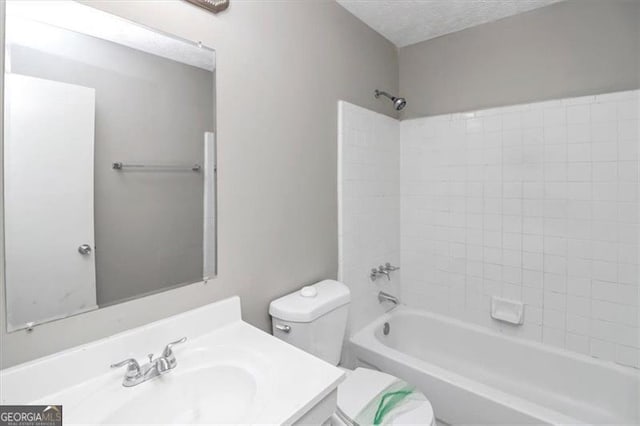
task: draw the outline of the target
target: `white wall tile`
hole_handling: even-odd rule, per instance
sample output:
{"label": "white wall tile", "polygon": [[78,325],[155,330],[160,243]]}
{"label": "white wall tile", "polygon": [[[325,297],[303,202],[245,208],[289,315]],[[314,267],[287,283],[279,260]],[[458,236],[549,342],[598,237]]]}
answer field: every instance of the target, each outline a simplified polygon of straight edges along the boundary
{"label": "white wall tile", "polygon": [[588,123],[590,120],[590,108],[588,104],[582,104],[580,105],[568,106],[566,110],[567,112],[567,124],[577,124]]}
{"label": "white wall tile", "polygon": [[599,122],[614,121],[617,119],[617,107],[616,103],[610,102],[605,102],[603,103],[595,103],[591,104],[591,121],[595,123]]}
{"label": "white wall tile", "polygon": [[584,335],[567,332],[566,337],[566,346],[565,344],[566,349],[577,352],[585,354],[589,354],[589,338]]}
{"label": "white wall tile", "polygon": [[617,345],[616,350],[616,362],[620,363],[620,364],[629,366],[631,367],[640,368],[640,350],[636,348],[631,347],[622,345]]}
{"label": "white wall tile", "polygon": [[590,162],[577,162],[575,163],[568,164],[567,171],[567,180],[571,182],[583,182],[588,183],[591,181],[592,173],[592,166]]}
{"label": "white wall tile", "polygon": [[593,357],[609,361],[614,361],[616,358],[616,345],[610,342],[594,338],[590,338],[590,352]]}
{"label": "white wall tile", "polygon": [[553,346],[562,348],[565,347],[565,336],[566,334],[563,328],[558,328],[544,325],[546,326],[543,327],[542,338],[543,343]]}
{"label": "white wall tile", "polygon": [[[587,322],[583,324],[582,331],[583,334],[588,334],[589,329],[588,326],[588,319],[591,315],[591,299],[588,297],[577,296],[570,294],[567,297],[567,313],[568,317],[573,316],[581,318]],[[575,332],[579,332],[577,329],[571,331]]]}
{"label": "white wall tile", "polygon": [[[339,159],[338,170],[339,214],[339,279],[349,286],[352,296],[349,330],[353,333],[382,313],[384,309],[377,301],[377,292],[383,290],[398,295],[400,291],[400,271],[393,273],[391,282],[382,279],[372,282],[369,278],[370,269],[386,262],[400,265],[400,170],[399,123],[392,118],[340,101],[339,106]],[[435,135],[436,129],[426,125],[419,128],[413,129],[419,143],[420,130],[428,136]]]}
{"label": "white wall tile", "polygon": [[[593,149],[591,144],[587,143],[576,143],[567,145],[567,158],[569,162],[586,162],[591,161],[592,157],[592,153]],[[561,162],[563,161],[561,157],[557,158]]]}
{"label": "white wall tile", "polygon": [[[482,326],[496,327],[489,318],[489,296],[501,295],[525,302],[525,323],[521,328],[508,332],[510,336],[530,339],[632,367],[639,368],[639,307],[640,173],[639,158],[640,134],[639,91],[582,97],[401,122],[401,242],[403,270],[416,271],[411,284],[404,275],[403,290],[416,288],[431,297],[411,300],[412,306],[432,309]],[[438,252],[438,267],[429,268],[430,260]]]}

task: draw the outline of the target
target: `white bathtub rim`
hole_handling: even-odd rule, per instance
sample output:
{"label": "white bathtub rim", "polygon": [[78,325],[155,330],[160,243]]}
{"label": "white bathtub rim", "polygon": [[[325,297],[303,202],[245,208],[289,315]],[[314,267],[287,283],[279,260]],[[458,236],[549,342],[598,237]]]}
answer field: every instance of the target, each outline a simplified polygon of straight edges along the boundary
{"label": "white bathtub rim", "polygon": [[[433,364],[416,358],[389,347],[373,338],[352,340],[352,344],[357,345],[360,349],[371,353],[375,356],[384,357],[388,355],[393,361],[406,365],[417,371],[423,371],[437,379],[452,386],[471,392],[494,403],[519,411],[526,415],[546,423],[558,425],[565,424],[585,424],[583,421],[567,416],[555,411],[492,387],[462,376]],[[375,361],[365,359],[366,362],[380,368]]]}
{"label": "white bathtub rim", "polygon": [[[415,315],[430,318],[442,322],[448,323],[505,341],[519,344],[550,353],[570,358],[576,361],[585,362],[592,365],[612,370],[636,380],[640,378],[640,369],[622,365],[609,361],[605,361],[588,355],[575,352],[519,337],[507,335],[469,322],[448,316],[428,311],[408,307],[404,304],[395,309],[382,315],[353,335],[351,340],[358,339],[363,336],[371,335],[375,338],[375,332],[383,324],[395,316]],[[379,342],[383,347],[391,348]]]}
{"label": "white bathtub rim", "polygon": [[[476,325],[442,315],[401,306],[375,320],[350,338],[350,343],[356,346],[359,350],[367,352],[375,357],[389,358],[390,361],[404,364],[417,371],[422,371],[447,384],[467,390],[498,405],[502,405],[544,422],[555,425],[586,424],[584,420],[564,415],[560,412],[520,397],[512,395],[494,387],[482,383],[413,356],[386,345],[376,337],[375,333],[383,323],[389,321],[393,316],[404,315],[419,315],[446,322],[513,342],[514,338],[503,335]],[[538,350],[543,349],[562,356],[568,355],[577,360],[591,362],[596,366],[608,368],[635,378],[638,376],[629,371],[634,369],[620,366],[582,355],[544,345],[540,343],[516,339],[516,343],[526,344]],[[362,360],[380,368],[375,362],[365,359]],[[610,413],[605,413],[606,417],[610,417]],[[618,423],[622,424],[635,424],[633,423]]]}
{"label": "white bathtub rim", "polygon": [[[519,412],[540,422],[555,425],[589,425],[582,420],[567,416],[554,410],[548,408],[519,397],[514,396],[497,389],[455,374],[429,363],[422,361],[409,360],[405,359],[398,362],[408,366],[413,369],[419,371],[425,371],[435,379],[474,394],[495,404]],[[378,367],[375,361],[366,360],[366,362]],[[374,356],[385,356],[374,351]],[[369,348],[363,348],[365,351]],[[430,395],[426,395],[428,399]]]}

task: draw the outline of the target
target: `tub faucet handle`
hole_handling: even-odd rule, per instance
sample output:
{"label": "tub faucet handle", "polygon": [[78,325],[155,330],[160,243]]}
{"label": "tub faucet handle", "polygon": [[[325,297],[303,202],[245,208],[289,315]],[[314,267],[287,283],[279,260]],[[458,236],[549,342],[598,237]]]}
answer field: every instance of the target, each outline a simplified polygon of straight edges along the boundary
{"label": "tub faucet handle", "polygon": [[400,267],[397,267],[392,265],[388,262],[386,263],[385,264],[385,270],[390,272],[395,271],[400,269]]}
{"label": "tub faucet handle", "polygon": [[386,270],[384,266],[381,265],[377,268],[372,268],[370,274],[370,278],[373,282],[374,281],[378,278],[378,276],[382,275],[386,276],[388,280],[391,280],[389,271]]}
{"label": "tub faucet handle", "polygon": [[371,281],[375,281],[377,279],[378,275],[378,270],[376,268],[372,268],[369,276],[370,276]]}
{"label": "tub faucet handle", "polygon": [[383,275],[385,275],[390,282],[390,275],[389,270],[384,267],[386,266],[380,265],[379,265],[377,273]]}

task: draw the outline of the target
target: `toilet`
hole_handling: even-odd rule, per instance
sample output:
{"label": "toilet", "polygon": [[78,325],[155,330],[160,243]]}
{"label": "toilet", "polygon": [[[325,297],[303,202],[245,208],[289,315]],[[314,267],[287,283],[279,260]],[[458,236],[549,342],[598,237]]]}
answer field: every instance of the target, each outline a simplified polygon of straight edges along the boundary
{"label": "toilet", "polygon": [[[350,292],[347,286],[334,280],[325,280],[270,302],[269,312],[272,318],[273,335],[338,367],[347,324],[350,299]],[[357,368],[353,370],[344,369],[347,377],[338,387],[337,409],[330,422],[336,425],[371,424],[389,424],[435,425],[435,417],[430,403],[425,396],[411,385],[391,375],[367,368]]]}

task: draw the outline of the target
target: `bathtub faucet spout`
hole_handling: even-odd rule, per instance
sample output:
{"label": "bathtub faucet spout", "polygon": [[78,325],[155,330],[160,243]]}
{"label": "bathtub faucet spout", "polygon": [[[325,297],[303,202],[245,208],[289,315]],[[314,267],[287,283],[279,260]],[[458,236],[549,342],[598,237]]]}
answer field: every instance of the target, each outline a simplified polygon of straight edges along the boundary
{"label": "bathtub faucet spout", "polygon": [[381,291],[378,294],[378,299],[380,303],[382,303],[386,301],[393,303],[394,305],[398,305],[399,303],[399,299],[394,296],[385,292]]}

